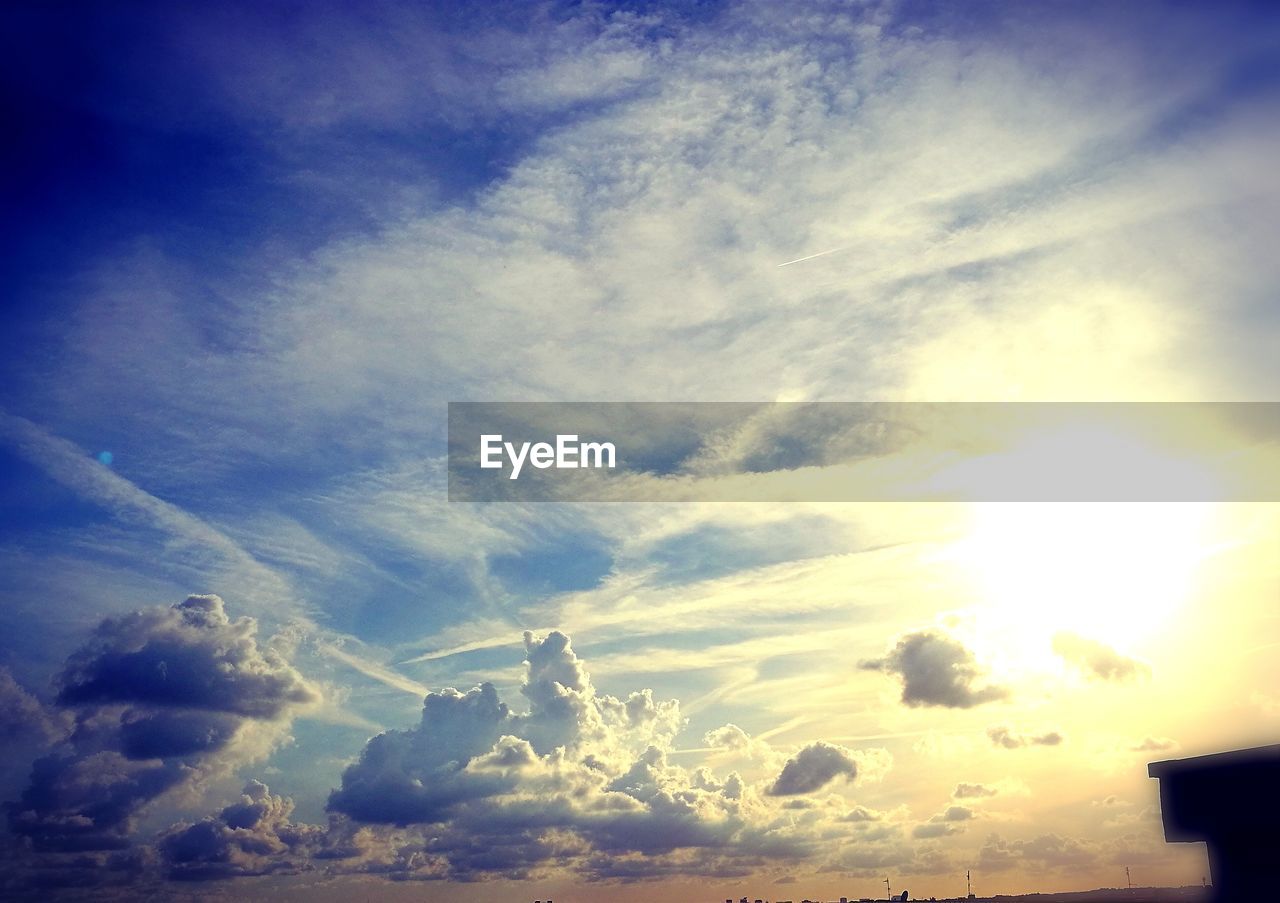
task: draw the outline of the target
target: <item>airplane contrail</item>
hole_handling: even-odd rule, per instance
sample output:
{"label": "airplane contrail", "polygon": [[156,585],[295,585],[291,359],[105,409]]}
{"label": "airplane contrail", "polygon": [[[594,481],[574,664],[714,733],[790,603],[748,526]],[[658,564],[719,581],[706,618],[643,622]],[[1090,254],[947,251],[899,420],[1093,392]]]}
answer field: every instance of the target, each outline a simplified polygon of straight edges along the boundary
{"label": "airplane contrail", "polygon": [[329,643],[319,642],[315,647],[322,653],[342,662],[357,671],[385,685],[405,692],[421,698],[432,692],[430,688],[398,672],[349,653]]}
{"label": "airplane contrail", "polygon": [[832,254],[841,251],[846,250],[849,246],[844,246],[827,250],[778,264],[778,268]]}

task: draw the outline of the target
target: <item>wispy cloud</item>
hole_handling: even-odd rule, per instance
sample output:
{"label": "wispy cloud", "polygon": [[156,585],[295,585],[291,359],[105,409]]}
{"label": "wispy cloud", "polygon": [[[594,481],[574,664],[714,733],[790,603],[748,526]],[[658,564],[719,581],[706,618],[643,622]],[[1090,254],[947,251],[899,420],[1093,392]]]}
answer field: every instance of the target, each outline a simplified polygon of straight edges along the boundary
{"label": "wispy cloud", "polygon": [[[1108,681],[1052,691],[944,621],[984,616],[982,597],[932,556],[958,527],[955,510],[690,505],[466,506],[444,500],[444,402],[458,399],[837,400],[1270,398],[1275,385],[1276,181],[1272,27],[1237,11],[1143,7],[1082,14],[1070,8],[918,13],[912,5],[650,4],[643,13],[592,6],[429,9],[381,2],[357,11],[313,7],[286,22],[257,8],[145,10],[98,34],[78,19],[75,47],[102,78],[63,104],[42,53],[31,84],[48,111],[90,108],[121,166],[84,180],[122,178],[109,205],[66,186],[89,225],[54,244],[57,273],[34,264],[1,359],[3,445],[105,518],[91,529],[51,508],[47,534],[17,529],[0,560],[17,578],[2,592],[25,617],[40,603],[17,598],[45,571],[113,610],[135,605],[130,593],[201,580],[259,618],[296,627],[300,675],[378,691],[350,699],[389,707],[346,720],[367,730],[412,696],[467,708],[439,688],[482,678],[517,688],[521,629],[571,631],[601,684],[641,685],[682,698],[697,737],[732,719],[795,759],[795,799],[739,792],[779,782],[781,774],[701,775],[695,746],[679,768],[617,733],[558,723],[571,748],[558,760],[527,727],[551,710],[526,692],[498,722],[520,730],[475,746],[471,761],[435,784],[411,756],[396,765],[406,796],[450,819],[435,851],[393,823],[308,830],[280,793],[251,782],[227,810],[170,831],[162,855],[178,873],[256,874],[308,855],[405,878],[515,874],[569,860],[584,880],[742,874],[756,867],[722,846],[790,865],[819,861],[852,876],[944,873],[963,851],[996,872],[1102,868],[1103,845],[1058,826],[1038,837],[964,837],[938,807],[1005,772],[1060,804],[1032,760],[1075,755],[1078,698],[1144,669],[1099,641],[1060,643],[1060,654]],[[903,783],[857,810],[841,781],[847,737],[884,739]],[[446,743],[429,719],[369,744],[369,751]],[[1035,698],[1035,716],[990,730],[987,709]],[[614,712],[567,671],[564,700]],[[1111,747],[1157,742],[1176,729],[1153,721]],[[353,764],[349,800],[378,784],[373,763]],[[117,469],[96,463],[82,443],[109,436]],[[710,471],[751,451],[749,437],[701,463]],[[296,754],[344,757],[320,730]],[[17,640],[14,664],[34,669],[42,654]],[[1257,620],[1247,593],[1220,603]],[[578,838],[538,833],[557,816]],[[684,838],[686,852],[639,855]],[[526,791],[559,805],[526,808]],[[856,793],[872,770],[859,760]]]}
{"label": "wispy cloud", "polygon": [[320,642],[316,647],[322,654],[331,657],[364,675],[395,689],[401,690],[419,698],[425,697],[431,689],[392,669],[351,654],[338,647],[328,643]]}
{"label": "wispy cloud", "polygon": [[27,419],[0,411],[0,435],[11,448],[54,479],[87,498],[105,507],[114,515],[128,522],[139,522],[181,541],[184,553],[206,560],[225,571],[225,580],[255,599],[266,610],[274,609],[278,616],[302,612],[287,579],[260,562],[224,533],[188,511],[152,495],[118,474],[69,441],[53,435]]}

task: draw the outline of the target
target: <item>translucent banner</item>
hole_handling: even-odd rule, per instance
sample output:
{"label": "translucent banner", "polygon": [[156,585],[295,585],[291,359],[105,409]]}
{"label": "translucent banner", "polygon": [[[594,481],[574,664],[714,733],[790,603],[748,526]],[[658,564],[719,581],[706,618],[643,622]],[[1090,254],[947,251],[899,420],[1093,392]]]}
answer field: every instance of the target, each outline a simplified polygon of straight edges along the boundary
{"label": "translucent banner", "polygon": [[448,488],[451,502],[626,501],[858,501],[1280,501],[1280,403],[1224,403],[703,403],[453,402],[448,411]]}

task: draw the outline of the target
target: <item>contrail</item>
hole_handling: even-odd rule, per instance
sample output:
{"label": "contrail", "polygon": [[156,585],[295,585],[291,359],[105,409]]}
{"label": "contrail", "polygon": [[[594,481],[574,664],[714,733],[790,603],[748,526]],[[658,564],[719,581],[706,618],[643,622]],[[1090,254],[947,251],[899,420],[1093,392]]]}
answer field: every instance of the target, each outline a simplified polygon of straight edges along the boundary
{"label": "contrail", "polygon": [[[247,597],[288,611],[307,631],[324,632],[303,611],[287,580],[222,531],[180,507],[155,496],[105,466],[98,464],[76,445],[53,434],[31,421],[0,409],[0,442],[43,470],[55,480],[100,505],[122,520],[140,520],[199,549],[212,551],[233,573],[224,579],[238,578]],[[322,641],[317,648],[371,678],[421,698],[431,690],[397,672],[358,657]]]}
{"label": "contrail", "polygon": [[793,729],[803,724],[811,722],[813,718],[805,716],[798,716],[789,720],[781,725],[759,734],[755,739],[767,741],[772,737],[777,736]]}
{"label": "contrail", "polygon": [[318,651],[340,661],[357,671],[388,686],[411,694],[419,698],[425,697],[431,692],[430,688],[390,669],[353,655],[330,644],[321,642],[316,644]]}
{"label": "contrail", "polygon": [[820,252],[785,262],[777,265],[778,269],[793,264],[810,260],[846,250],[848,246],[840,247]]}
{"label": "contrail", "polygon": [[[177,505],[158,498],[89,456],[83,449],[25,418],[0,410],[0,444],[6,445],[58,482],[106,509],[122,521],[142,521],[198,549],[211,552],[246,585],[248,598],[268,599],[273,606],[286,607],[297,616],[303,616],[302,608],[286,579],[257,558],[227,534]],[[309,627],[314,625],[303,617]]]}
{"label": "contrail", "polygon": [[724,684],[698,697],[687,704],[682,704],[681,709],[682,714],[694,714],[719,701],[726,696],[755,682],[758,678],[758,674],[755,668],[748,668],[735,669],[741,676],[737,679]]}
{"label": "contrail", "polygon": [[[856,742],[923,736],[936,732],[931,729],[886,733],[863,735],[849,735],[826,737],[829,741]],[[976,730],[955,731],[954,733],[966,734],[977,733]]]}
{"label": "contrail", "polygon": [[[421,654],[397,663],[403,665],[437,660],[468,652],[519,645],[518,641],[514,641],[508,634],[500,637],[493,637]],[[534,630],[534,633],[547,632]]]}

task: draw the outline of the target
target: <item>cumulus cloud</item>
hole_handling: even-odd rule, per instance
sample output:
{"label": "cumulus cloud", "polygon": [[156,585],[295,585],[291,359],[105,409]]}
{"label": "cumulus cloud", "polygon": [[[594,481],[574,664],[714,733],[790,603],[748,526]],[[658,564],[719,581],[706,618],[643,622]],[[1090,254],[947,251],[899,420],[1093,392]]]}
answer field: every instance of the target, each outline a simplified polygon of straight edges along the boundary
{"label": "cumulus cloud", "polygon": [[[1214,249],[1266,234],[1232,206],[1222,217],[1188,217],[1186,204],[1218,206],[1270,172],[1270,158],[1219,132],[1177,144],[1174,155],[1146,152],[1152,126],[1179,112],[1171,89],[1141,90],[1103,65],[1045,72],[1033,56],[876,26],[876,15],[775,15],[767,3],[730,12],[741,27],[684,41],[662,38],[662,60],[637,68],[629,41],[605,61],[573,42],[546,67],[517,68],[497,91],[462,78],[465,100],[491,96],[546,111],[577,102],[579,60],[590,59],[612,99],[649,72],[653,80],[620,103],[556,125],[474,205],[447,202],[331,244],[275,279],[271,305],[228,305],[239,319],[211,327],[245,326],[262,341],[206,343],[203,316],[140,300],[109,285],[80,312],[81,333],[25,382],[53,384],[26,405],[65,419],[46,399],[74,399],[77,414],[174,423],[191,410],[224,412],[219,432],[239,444],[257,443],[267,423],[365,440],[421,423],[422,404],[464,386],[511,390],[579,385],[583,373],[601,374],[595,393],[645,383],[656,396],[744,397],[744,386],[815,395],[883,386],[976,393],[966,374],[981,373],[992,388],[1020,384],[1028,395],[1106,393],[1131,373],[1196,374],[1166,334],[1151,335],[1149,309],[1196,311],[1205,286],[1222,280]],[[423,60],[417,30],[404,31],[393,55],[343,17],[321,46],[353,49],[338,66],[278,66],[282,53],[263,53],[250,90],[228,91],[255,121],[262,106],[304,122],[393,123],[445,80],[393,78],[353,60]],[[501,717],[502,737],[467,760],[445,759],[501,785],[509,772],[516,790],[473,799],[417,801],[455,821],[485,800],[513,801],[562,747],[572,774],[600,763],[612,781],[645,752],[637,730],[595,725],[599,696],[565,686],[563,718]],[[109,750],[129,768],[150,758],[199,763],[227,752],[248,727],[245,713],[136,702]],[[534,842],[431,850],[453,862],[526,862],[574,847],[549,828]],[[431,783],[404,744],[387,742],[379,767]],[[998,367],[935,351],[1003,333],[1010,355],[993,354],[985,341],[966,343]],[[772,263],[835,247],[853,250],[782,270]],[[1063,330],[1083,300],[1096,330]],[[1044,364],[1047,358],[1088,361],[1087,374]],[[1233,294],[1250,299],[1267,280],[1253,274]],[[1108,274],[1104,285],[1059,278],[1079,272]],[[481,41],[491,54],[509,53],[500,35]],[[1047,299],[1023,330],[1029,296]],[[1152,260],[1179,263],[1162,283]],[[91,717],[77,736],[87,746],[98,725]],[[194,360],[183,380],[156,378]],[[1106,174],[1083,192],[1079,172]],[[199,441],[179,449],[210,463]],[[848,351],[872,346],[890,351],[869,357]],[[701,782],[738,792],[723,776]],[[408,103],[377,102],[407,91]],[[1250,331],[1255,352],[1267,330]],[[122,265],[125,289],[138,280]]]}
{"label": "cumulus cloud", "polygon": [[179,880],[201,880],[299,871],[309,866],[309,858],[318,851],[324,832],[317,826],[295,824],[290,819],[293,801],[271,793],[265,784],[252,779],[245,786],[241,797],[218,814],[195,823],[174,826],[162,836],[157,846],[170,877]]}
{"label": "cumulus cloud", "polygon": [[730,723],[707,732],[704,736],[704,742],[709,746],[726,750],[741,751],[749,749],[752,745],[753,741],[749,734],[737,725]]}
{"label": "cumulus cloud", "polygon": [[1005,725],[1000,725],[988,728],[987,735],[994,745],[1007,749],[1015,749],[1030,746],[1057,746],[1064,742],[1065,738],[1059,731],[1047,731],[1039,733],[1027,734],[1019,732]]}
{"label": "cumulus cloud", "polygon": [[978,783],[972,783],[962,782],[957,784],[952,794],[953,798],[958,799],[976,799],[993,797],[999,793],[998,789]]}
{"label": "cumulus cloud", "polygon": [[805,747],[787,761],[777,778],[767,791],[770,796],[786,796],[809,793],[819,790],[841,775],[851,781],[857,776],[857,765],[851,751],[840,746],[819,741]]}
{"label": "cumulus cloud", "polygon": [[916,825],[912,831],[912,836],[918,839],[925,839],[942,837],[963,832],[965,828],[964,823],[975,818],[975,811],[965,806],[953,805],[933,816],[926,822]]}
{"label": "cumulus cloud", "polygon": [[449,689],[427,695],[419,727],[382,733],[371,740],[330,798],[329,810],[361,823],[392,825],[435,825],[428,858],[432,868],[457,877],[486,873],[521,875],[557,856],[596,851],[662,853],[681,847],[719,848],[745,825],[741,810],[746,789],[736,774],[721,783],[704,772],[690,773],[667,762],[666,751],[682,722],[676,702],[657,702],[647,689],[621,699],[597,693],[566,635],[554,631],[544,637],[525,636],[525,675],[521,688],[529,710],[518,715],[499,699],[492,684],[485,683],[465,693]]}
{"label": "cumulus cloud", "polygon": [[947,822],[932,821],[914,826],[911,836],[918,839],[926,839],[942,837],[963,832],[963,827]]}
{"label": "cumulus cloud", "polygon": [[0,667],[0,746],[8,746],[22,741],[51,742],[63,736],[69,728],[68,720],[63,713],[49,709],[18,683],[8,668]]}
{"label": "cumulus cloud", "polygon": [[66,706],[140,704],[154,708],[225,712],[249,718],[271,719],[288,706],[318,701],[318,693],[271,647],[260,647],[256,641],[257,623],[248,617],[232,621],[225,612],[222,599],[215,595],[193,595],[173,607],[146,609],[102,622],[92,640],[71,656],[62,675],[58,702]]}
{"label": "cumulus cloud", "polygon": [[[801,786],[807,780],[818,776],[830,769],[834,769],[818,786],[824,786],[840,774],[846,774],[850,781],[856,776],[861,784],[880,782],[893,766],[893,758],[887,749],[876,747],[851,750],[822,741],[808,745],[791,756],[762,739],[753,738],[737,725],[728,724],[705,733],[704,742],[713,749],[741,755],[756,764],[779,772],[769,793],[776,796],[790,796],[796,793],[782,792],[783,788]],[[805,793],[812,791],[807,789],[796,792]]]}
{"label": "cumulus cloud", "polygon": [[[360,821],[405,824],[441,820],[449,806],[471,795],[484,796],[499,789],[493,783],[459,773],[475,757],[494,747],[512,718],[508,707],[499,701],[494,687],[488,683],[464,693],[449,689],[426,696],[420,730],[383,732],[369,741],[357,763],[344,771],[341,788],[330,795],[329,807]],[[508,763],[514,765],[515,750],[506,749]]]}
{"label": "cumulus cloud", "polygon": [[1007,689],[993,685],[980,685],[983,673],[971,651],[958,640],[936,630],[920,630],[903,636],[884,658],[860,662],[861,669],[899,675],[902,681],[902,702],[910,707],[937,706],[955,708],[968,708],[1008,697]]}
{"label": "cumulus cloud", "polygon": [[1006,840],[996,834],[990,834],[979,850],[977,865],[984,870],[994,872],[1028,865],[1038,868],[1083,868],[1094,864],[1100,855],[1096,845],[1054,833],[1047,833],[1028,840]]}
{"label": "cumulus cloud", "polygon": [[1131,746],[1129,750],[1137,752],[1165,752],[1177,749],[1179,745],[1175,740],[1169,738],[1148,736],[1138,743]]}
{"label": "cumulus cloud", "polygon": [[863,806],[855,806],[839,818],[843,821],[857,823],[864,823],[881,821],[884,817],[884,813],[873,810]]}
{"label": "cumulus cloud", "polygon": [[1145,663],[1123,655],[1104,643],[1066,631],[1055,634],[1052,643],[1053,651],[1074,667],[1093,679],[1120,682],[1132,680],[1149,675],[1151,670]]}
{"label": "cumulus cloud", "polygon": [[[683,721],[676,701],[657,701],[647,689],[620,699],[597,691],[566,635],[555,631],[543,636],[525,635],[525,674],[520,689],[528,710],[520,713],[501,701],[493,685],[485,682],[467,692],[445,689],[426,696],[420,723],[411,729],[387,731],[371,739],[328,800],[331,815],[378,832],[419,830],[431,839],[420,849],[412,875],[468,879],[487,876],[528,877],[559,863],[593,879],[653,877],[674,874],[733,874],[754,858],[789,860],[813,856],[818,848],[818,823],[852,832],[857,826],[839,818],[849,810],[771,802],[771,797],[796,797],[857,774],[859,754],[881,769],[888,767],[873,751],[855,751],[820,741],[796,751],[772,781],[755,786],[734,771],[720,777],[705,767],[689,770],[671,762],[667,754]],[[727,750],[771,749],[732,724],[707,732],[706,743]]]}
{"label": "cumulus cloud", "polygon": [[296,671],[279,649],[257,643],[257,623],[251,618],[229,619],[219,596],[192,596],[171,607],[145,609],[101,622],[91,640],[70,656],[59,680],[58,705],[74,714],[75,726],[66,741],[34,762],[28,783],[19,800],[8,804],[10,829],[46,850],[95,850],[125,848],[135,818],[148,803],[167,792],[265,754],[283,736],[293,709],[319,700],[319,692]]}
{"label": "cumulus cloud", "polygon": [[192,773],[184,763],[177,761],[150,760],[134,761],[114,750],[54,753],[35,760],[29,782],[18,801],[8,804],[10,828],[16,834],[30,837],[38,848],[53,851],[117,849],[127,846],[133,817],[143,805],[188,778]]}
{"label": "cumulus cloud", "polygon": [[[894,842],[900,831],[884,814],[829,796],[821,800],[801,796],[858,773],[860,762],[883,774],[892,761],[885,750],[850,750],[820,741],[796,750],[776,778],[751,784],[734,771],[722,776],[673,764],[667,754],[683,721],[675,701],[658,701],[645,689],[621,699],[597,692],[565,634],[554,632],[543,637],[525,636],[525,676],[520,689],[528,710],[514,711],[488,682],[464,692],[449,688],[427,694],[419,726],[373,737],[331,795],[327,825],[294,822],[292,802],[255,780],[246,784],[239,800],[202,819],[175,824],[135,855],[125,850],[130,826],[146,804],[167,790],[193,782],[236,748],[236,733],[252,718],[171,705],[172,688],[156,695],[165,702],[149,706],[135,681],[118,691],[96,690],[93,698],[129,701],[80,705],[74,740],[38,762],[21,809],[10,820],[46,857],[40,868],[48,875],[54,849],[69,880],[103,883],[114,867],[188,882],[319,870],[381,874],[400,880],[526,878],[565,868],[593,881],[687,875],[734,877],[751,873],[763,861],[795,861],[819,856],[827,840],[856,838],[867,850]],[[709,733],[726,748],[754,748],[769,762],[786,754],[730,725]],[[94,655],[82,650],[66,674],[105,673],[97,659],[128,652],[107,644]],[[284,669],[273,684],[290,700],[305,682]],[[203,714],[217,719],[195,744],[189,722]],[[259,651],[242,656],[263,666],[269,657]],[[199,659],[207,643],[193,641],[190,658]],[[138,635],[130,648],[148,648],[148,638]],[[194,611],[221,608],[193,602]],[[277,710],[260,699],[257,711]],[[209,630],[229,626],[217,618]]]}

